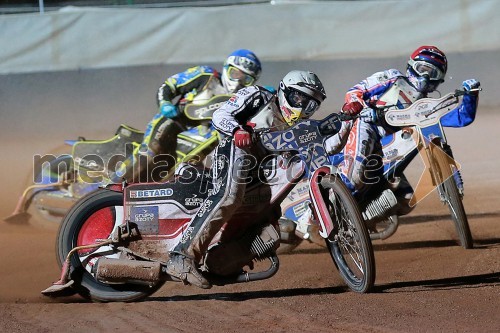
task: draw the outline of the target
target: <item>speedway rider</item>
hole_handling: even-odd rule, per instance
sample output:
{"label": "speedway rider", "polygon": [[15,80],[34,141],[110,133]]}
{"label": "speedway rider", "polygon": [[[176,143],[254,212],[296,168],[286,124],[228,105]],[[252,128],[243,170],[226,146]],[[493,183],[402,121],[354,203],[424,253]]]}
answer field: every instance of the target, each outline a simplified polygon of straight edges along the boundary
{"label": "speedway rider", "polygon": [[153,170],[157,171],[162,168],[155,168],[159,157],[164,157],[163,162],[168,164],[168,160],[173,158],[174,164],[176,159],[177,135],[191,126],[200,124],[187,118],[179,107],[181,103],[191,102],[198,94],[205,93],[208,98],[218,95],[231,94],[244,87],[254,84],[259,78],[261,71],[261,62],[253,52],[246,49],[238,49],[230,54],[225,61],[221,76],[214,68],[207,66],[198,66],[190,68],[185,71],[169,77],[160,87],[157,94],[158,112],[147,125],[141,145],[134,150],[132,157],[123,163],[118,171],[110,177],[112,181],[118,182],[124,179],[130,182],[161,180],[160,175],[151,174]]}
{"label": "speedway rider", "polygon": [[[344,159],[340,166],[341,175],[344,181],[351,190],[364,209],[367,203],[363,203],[364,197],[371,186],[367,179],[373,179],[381,169],[382,148],[381,140],[384,136],[401,129],[389,126],[376,110],[384,105],[394,104],[394,100],[388,103],[389,94],[398,93],[396,104],[399,109],[405,108],[417,100],[425,97],[436,89],[444,80],[447,70],[448,63],[445,54],[435,46],[421,46],[412,53],[407,65],[406,75],[395,69],[391,69],[375,73],[349,89],[345,96],[345,103],[342,108],[342,112],[351,115],[361,115],[355,121],[345,122],[342,130],[339,135],[328,140],[332,151],[344,144]],[[364,211],[364,216],[368,222],[384,216],[390,211],[402,215],[408,214],[411,210],[409,202],[413,194],[413,190],[407,179],[403,176],[394,192],[386,190],[371,202],[376,202],[382,208],[376,212]],[[475,117],[478,101],[478,91],[464,95],[461,105],[440,119],[444,127],[462,127],[471,124]],[[474,79],[470,79],[463,82],[464,89],[469,91],[479,87],[480,83]]]}
{"label": "speedway rider", "polygon": [[167,273],[186,282],[202,288],[211,288],[210,284],[200,272],[197,267],[211,240],[242,203],[246,187],[245,180],[248,174],[248,167],[252,162],[255,147],[252,133],[254,129],[267,128],[273,130],[283,130],[293,125],[300,119],[311,117],[326,97],[322,83],[314,73],[307,71],[291,71],[280,82],[277,93],[273,93],[260,86],[252,86],[241,89],[214,113],[212,121],[214,126],[220,134],[219,144],[215,151],[211,172],[213,179],[214,189],[205,200],[202,206],[207,208],[195,215],[189,226],[190,232],[185,234],[182,240],[170,254],[170,258],[167,264]]}

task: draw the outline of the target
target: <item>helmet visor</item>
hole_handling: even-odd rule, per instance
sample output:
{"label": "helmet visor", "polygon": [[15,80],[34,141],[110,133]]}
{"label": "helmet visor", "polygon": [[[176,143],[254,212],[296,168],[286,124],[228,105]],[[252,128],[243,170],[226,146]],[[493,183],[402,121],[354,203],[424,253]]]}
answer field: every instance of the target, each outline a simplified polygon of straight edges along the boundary
{"label": "helmet visor", "polygon": [[287,100],[292,107],[298,107],[303,108],[311,99],[312,98],[299,91],[292,89],[288,89]]}
{"label": "helmet visor", "polygon": [[255,82],[255,78],[252,76],[246,73],[235,67],[231,66],[229,66],[227,70],[228,76],[230,80],[234,81],[238,81],[241,85],[245,86],[249,86],[253,84]]}
{"label": "helmet visor", "polygon": [[287,100],[290,106],[296,108],[302,108],[302,118],[308,118],[319,108],[318,102],[309,96],[299,91],[292,89],[288,89]]}
{"label": "helmet visor", "polygon": [[312,116],[317,110],[319,107],[319,106],[318,102],[312,99],[308,101],[308,103],[303,110],[303,118],[308,118]]}
{"label": "helmet visor", "polygon": [[431,81],[432,80],[443,80],[444,78],[444,73],[439,69],[435,66],[427,62],[421,61],[414,61],[411,65],[414,71],[419,75],[428,75]]}

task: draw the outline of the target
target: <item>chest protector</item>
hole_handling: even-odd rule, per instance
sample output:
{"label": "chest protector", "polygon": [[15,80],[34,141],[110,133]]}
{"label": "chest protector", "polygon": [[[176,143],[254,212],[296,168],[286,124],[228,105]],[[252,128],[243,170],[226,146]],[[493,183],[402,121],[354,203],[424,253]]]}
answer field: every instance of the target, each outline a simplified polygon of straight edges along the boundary
{"label": "chest protector", "polygon": [[405,108],[414,103],[414,102],[422,97],[422,94],[415,89],[407,80],[405,77],[399,77],[394,83],[376,102],[375,105],[376,108],[383,108],[387,110],[394,109],[400,109]]}
{"label": "chest protector", "polygon": [[278,108],[275,102],[276,96],[273,96],[268,103],[265,104],[252,118],[248,120],[248,123],[252,124],[254,130],[270,129],[273,131],[286,130],[289,126],[285,122],[281,120],[281,116],[279,112]]}

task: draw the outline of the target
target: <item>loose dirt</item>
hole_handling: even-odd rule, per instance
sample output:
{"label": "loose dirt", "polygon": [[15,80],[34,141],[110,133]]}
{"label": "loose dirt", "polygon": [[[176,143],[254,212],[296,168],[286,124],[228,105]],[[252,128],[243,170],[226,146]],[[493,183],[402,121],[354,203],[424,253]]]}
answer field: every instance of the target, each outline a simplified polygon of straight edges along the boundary
{"label": "loose dirt", "polygon": [[[151,297],[140,303],[97,304],[88,302],[78,296],[56,299],[41,297],[40,292],[58,278],[59,272],[54,253],[55,231],[0,222],[0,331],[5,332],[207,332],[492,332],[500,331],[500,187],[498,146],[500,142],[496,124],[500,124],[500,116],[490,112],[479,115],[475,123],[467,128],[450,130],[447,134],[457,159],[463,166],[466,194],[464,201],[475,243],[475,249],[466,250],[457,245],[455,231],[447,209],[440,204],[436,193],[432,193],[405,219],[395,235],[384,241],[374,241],[377,270],[376,288],[371,294],[356,294],[345,287],[328,254],[322,247],[305,243],[290,254],[282,255],[280,271],[270,280],[203,290],[174,283],[167,284]],[[1,174],[6,175],[17,169],[16,176],[4,178],[0,211],[5,217],[13,210],[16,197],[21,192],[23,179],[29,170],[29,154],[40,153],[41,142],[29,145],[16,144],[20,157],[12,160],[8,166],[2,166]],[[409,172],[418,178],[419,170]],[[57,143],[45,141],[44,146]]]}

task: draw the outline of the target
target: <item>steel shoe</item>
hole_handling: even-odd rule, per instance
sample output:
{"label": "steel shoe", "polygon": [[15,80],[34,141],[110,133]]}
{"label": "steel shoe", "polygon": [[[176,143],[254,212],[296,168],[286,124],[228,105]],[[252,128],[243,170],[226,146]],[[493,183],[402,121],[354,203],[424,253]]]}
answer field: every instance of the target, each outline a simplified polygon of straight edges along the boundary
{"label": "steel shoe", "polygon": [[208,289],[212,287],[206,278],[198,271],[192,258],[186,256],[182,254],[176,253],[172,253],[169,260],[168,260],[165,272],[173,277],[177,278],[184,282],[204,289]]}

